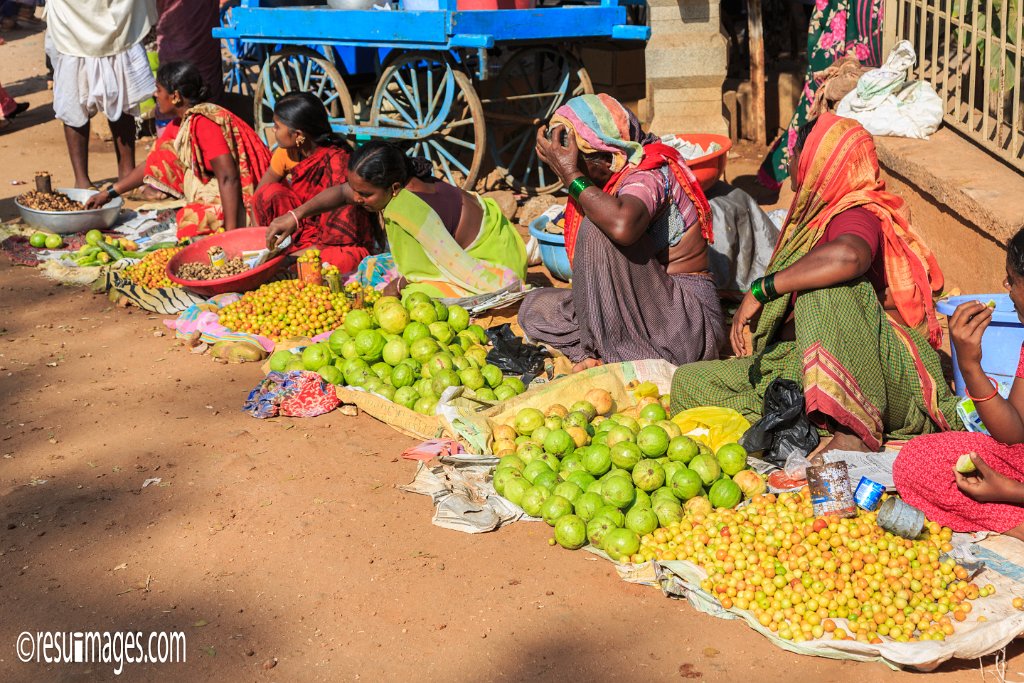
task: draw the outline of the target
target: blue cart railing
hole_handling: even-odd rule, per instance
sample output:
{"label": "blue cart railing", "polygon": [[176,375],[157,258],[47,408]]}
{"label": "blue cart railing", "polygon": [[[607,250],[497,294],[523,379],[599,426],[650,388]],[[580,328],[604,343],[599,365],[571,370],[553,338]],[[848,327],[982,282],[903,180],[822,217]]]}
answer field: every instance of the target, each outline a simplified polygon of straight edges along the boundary
{"label": "blue cart railing", "polygon": [[511,10],[458,10],[455,0],[439,0],[438,10],[424,11],[369,9],[374,0],[330,0],[334,2],[360,3],[368,9],[333,9],[328,7],[263,7],[258,0],[245,0],[226,11],[215,35],[223,40],[233,60],[225,78],[229,89],[254,96],[254,117],[258,131],[267,138],[275,99],[292,90],[314,92],[327,106],[335,131],[362,139],[390,139],[408,146],[409,153],[428,158],[448,181],[473,189],[486,166],[492,166],[509,187],[525,192],[552,192],[561,186],[536,155],[533,147],[537,129],[562,104],[573,96],[594,91],[589,77],[576,52],[586,42],[617,40],[644,41],[649,37],[642,0],[604,0],[594,4]]}

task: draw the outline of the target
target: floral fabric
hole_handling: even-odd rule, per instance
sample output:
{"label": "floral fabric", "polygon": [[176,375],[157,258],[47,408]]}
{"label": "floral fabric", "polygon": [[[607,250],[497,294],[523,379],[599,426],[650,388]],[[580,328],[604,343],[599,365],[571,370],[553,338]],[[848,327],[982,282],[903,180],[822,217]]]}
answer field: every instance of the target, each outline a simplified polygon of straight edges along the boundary
{"label": "floral fabric", "polygon": [[807,53],[808,63],[803,90],[794,116],[785,132],[776,140],[758,173],[759,182],[772,189],[778,189],[789,174],[789,161],[793,151],[798,131],[808,120],[808,113],[819,85],[814,76],[815,72],[823,71],[834,62],[848,55],[855,57],[862,65],[876,67],[882,64],[882,25],[884,10],[884,0],[816,0],[809,27]]}

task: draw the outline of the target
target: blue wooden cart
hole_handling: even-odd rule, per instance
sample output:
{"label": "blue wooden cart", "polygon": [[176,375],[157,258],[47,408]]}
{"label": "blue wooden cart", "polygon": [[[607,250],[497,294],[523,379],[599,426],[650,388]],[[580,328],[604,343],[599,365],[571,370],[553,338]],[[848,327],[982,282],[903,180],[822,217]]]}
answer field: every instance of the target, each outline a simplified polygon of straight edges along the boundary
{"label": "blue wooden cart", "polygon": [[[427,11],[260,6],[268,0],[244,0],[223,16],[223,27],[216,31],[234,60],[227,76],[229,88],[253,95],[255,127],[265,138],[269,137],[275,99],[292,90],[315,92],[327,106],[335,131],[362,139],[389,139],[406,145],[410,153],[429,159],[446,179],[467,188],[474,188],[488,160],[514,189],[529,192],[550,192],[560,188],[556,177],[537,159],[533,145],[537,128],[562,104],[573,96],[593,92],[592,82],[576,51],[586,41],[647,40],[650,31],[643,22],[643,0],[600,0],[600,4],[544,7],[533,9],[459,11],[454,0],[439,0],[439,9]],[[335,5],[372,7],[374,0],[329,0]],[[258,71],[254,86],[248,79]]]}

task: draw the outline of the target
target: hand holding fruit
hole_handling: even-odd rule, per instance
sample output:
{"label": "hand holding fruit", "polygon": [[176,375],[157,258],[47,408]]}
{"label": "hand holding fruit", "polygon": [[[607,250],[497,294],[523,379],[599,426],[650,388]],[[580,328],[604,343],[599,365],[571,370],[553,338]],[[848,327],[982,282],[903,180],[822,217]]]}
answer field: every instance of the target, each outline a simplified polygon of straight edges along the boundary
{"label": "hand holding fruit", "polygon": [[992,319],[993,312],[992,308],[978,301],[963,302],[957,307],[949,321],[949,331],[961,370],[972,369],[980,365],[982,356],[981,345],[981,340],[984,333]]}
{"label": "hand holding fruit", "polygon": [[1001,503],[1020,504],[1022,484],[994,470],[982,459],[976,454],[971,454],[967,456],[975,467],[974,471],[963,472],[968,468],[961,464],[964,456],[958,462],[954,471],[958,488],[968,497],[978,502],[985,503]]}
{"label": "hand holding fruit", "polygon": [[278,248],[279,244],[286,238],[294,234],[298,227],[298,221],[291,212],[272,220],[267,228],[267,248],[272,250]]}

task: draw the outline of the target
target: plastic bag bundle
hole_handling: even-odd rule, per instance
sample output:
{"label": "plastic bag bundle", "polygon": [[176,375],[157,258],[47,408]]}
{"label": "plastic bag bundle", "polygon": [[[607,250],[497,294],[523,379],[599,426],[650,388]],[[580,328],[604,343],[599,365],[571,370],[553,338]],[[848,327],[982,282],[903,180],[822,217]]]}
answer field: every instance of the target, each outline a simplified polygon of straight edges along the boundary
{"label": "plastic bag bundle", "polygon": [[739,443],[750,453],[756,455],[759,451],[761,459],[783,468],[792,455],[806,456],[816,448],[820,441],[818,433],[806,414],[802,388],[794,381],[779,378],[773,381],[768,387],[764,398],[763,417],[746,431]]}
{"label": "plastic bag bundle", "polygon": [[942,101],[929,82],[908,80],[909,71],[918,59],[909,41],[902,41],[891,51],[883,67],[866,72],[859,80],[857,88],[845,96],[839,103],[836,110],[837,115],[856,120],[872,134],[924,139],[936,131],[941,124],[943,113]]}
{"label": "plastic bag bundle", "polygon": [[520,376],[524,384],[528,385],[532,380],[544,372],[545,359],[549,357],[548,353],[539,346],[527,344],[512,331],[509,323],[489,328],[486,332],[488,337],[493,345],[486,358],[487,362],[498,367],[504,374]]}

